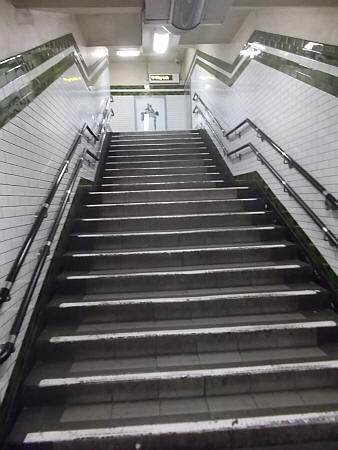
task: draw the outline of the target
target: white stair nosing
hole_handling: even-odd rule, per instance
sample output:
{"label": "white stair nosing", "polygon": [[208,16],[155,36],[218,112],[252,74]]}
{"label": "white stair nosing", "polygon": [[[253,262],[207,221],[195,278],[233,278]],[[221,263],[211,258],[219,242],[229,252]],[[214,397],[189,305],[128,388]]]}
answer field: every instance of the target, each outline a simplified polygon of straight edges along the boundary
{"label": "white stair nosing", "polygon": [[254,202],[263,199],[259,197],[255,197],[251,198],[235,198],[227,199],[229,198],[215,199],[189,200],[161,201],[138,202],[118,203],[107,203],[85,204],[81,206],[90,208],[95,207],[110,207],[133,206],[141,206],[152,205],[160,206],[165,205],[188,204],[205,204],[205,203],[209,204],[222,202],[227,203],[234,202],[238,203],[245,202]]}
{"label": "white stair nosing", "polygon": [[72,252],[68,252],[63,255],[75,258],[84,257],[91,257],[110,256],[114,257],[121,256],[152,255],[164,254],[168,255],[179,254],[185,254],[202,252],[217,251],[224,251],[235,250],[244,251],[248,250],[269,249],[285,248],[289,247],[293,247],[296,245],[291,242],[288,244],[270,244],[250,245],[226,246],[208,247],[182,248],[168,249],[148,250],[148,249],[137,251],[125,250],[127,251],[115,251],[113,250],[109,252],[105,251],[97,251],[90,253]]}
{"label": "white stair nosing", "polygon": [[237,187],[231,187],[209,188],[199,188],[177,189],[171,189],[163,191],[159,189],[149,190],[127,191],[89,191],[88,194],[91,195],[112,195],[129,194],[134,195],[136,191],[136,193],[144,194],[174,192],[180,193],[191,192],[209,192],[213,191],[217,192],[242,190],[246,190],[253,189],[249,186],[241,186]]}
{"label": "white stair nosing", "polygon": [[208,232],[216,233],[245,231],[257,231],[276,230],[284,228],[279,225],[273,225],[271,226],[257,226],[247,227],[243,226],[233,227],[221,227],[201,229],[181,230],[178,231],[174,230],[163,231],[155,230],[152,232],[135,232],[97,233],[74,233],[69,236],[75,237],[82,238],[94,238],[117,237],[144,236],[163,235],[177,235],[181,236],[183,234],[198,234]]}
{"label": "white stair nosing", "polygon": [[337,327],[337,323],[332,320],[322,320],[320,321],[315,321],[293,322],[253,325],[248,325],[206,328],[158,330],[130,332],[103,333],[99,334],[75,335],[53,336],[48,339],[49,342],[55,344],[81,342],[101,340],[124,340],[132,338],[139,339],[178,336],[200,336],[220,334],[232,334],[251,333],[273,331],[303,330],[317,328]]}
{"label": "white stair nosing", "polygon": [[61,302],[58,306],[59,309],[88,307],[109,306],[126,306],[130,305],[153,304],[187,303],[194,302],[207,302],[215,300],[239,300],[255,298],[259,297],[260,299],[267,298],[271,299],[272,298],[299,296],[317,295],[322,291],[314,289],[302,289],[304,290],[276,291],[253,292],[247,293],[217,294],[212,295],[198,296],[172,297],[164,298],[154,298],[115,300],[89,301],[71,302]]}
{"label": "white stair nosing", "polygon": [[266,374],[276,374],[290,372],[318,371],[328,369],[338,369],[338,360],[330,360],[328,361],[315,361],[309,362],[287,363],[266,364],[254,366],[248,366],[221,368],[215,368],[195,369],[175,371],[134,373],[128,374],[85,376],[58,378],[48,378],[40,380],[38,384],[39,388],[62,386],[69,386],[81,384],[118,383],[120,382],[176,380],[185,379],[185,380],[205,377],[215,377],[238,376],[245,375],[252,376]]}
{"label": "white stair nosing", "polygon": [[260,416],[239,418],[235,416],[229,419],[181,422],[125,426],[114,427],[50,431],[28,432],[24,439],[24,444],[38,444],[52,442],[71,442],[89,439],[128,438],[134,438],[167,435],[192,434],[197,436],[204,433],[219,432],[226,432],[233,433],[237,430],[249,430],[274,428],[274,429],[293,426],[310,426],[317,425],[334,424],[338,425],[338,411],[331,411],[329,412],[318,412],[287,414],[268,416]]}
{"label": "white stair nosing", "polygon": [[159,218],[164,219],[162,218],[171,219],[176,218],[207,217],[221,217],[237,215],[243,215],[241,216],[250,215],[263,215],[267,214],[272,211],[264,210],[260,211],[239,211],[235,212],[213,213],[203,214],[201,213],[173,215],[144,216],[112,217],[87,218],[82,218],[76,219],[83,222],[89,221],[87,222],[96,221],[109,221],[107,220],[114,221],[126,220],[149,219],[155,219]]}

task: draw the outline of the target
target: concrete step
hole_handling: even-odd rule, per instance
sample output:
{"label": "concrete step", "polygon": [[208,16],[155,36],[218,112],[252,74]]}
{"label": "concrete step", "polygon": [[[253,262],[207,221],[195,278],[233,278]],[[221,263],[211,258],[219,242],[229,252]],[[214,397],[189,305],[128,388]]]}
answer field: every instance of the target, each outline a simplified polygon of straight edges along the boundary
{"label": "concrete step", "polygon": [[227,187],[228,183],[223,180],[209,181],[192,181],[174,181],[160,182],[162,181],[154,182],[136,182],[124,183],[122,184],[117,181],[114,183],[107,183],[107,179],[105,183],[98,187],[98,191],[123,191],[154,190],[161,190],[163,191],[177,189],[184,190],[182,189],[187,189],[204,188],[202,189]]}
{"label": "concrete step", "polygon": [[135,331],[131,328],[124,331],[115,330],[114,323],[103,324],[94,329],[94,324],[90,327],[50,327],[42,333],[37,342],[37,355],[40,360],[79,360],[95,358],[134,357],[161,355],[176,355],[179,348],[182,354],[201,352],[228,352],[263,349],[275,349],[277,353],[279,348],[314,346],[330,333],[336,333],[337,327],[336,316],[329,314],[318,314],[297,320],[292,321],[288,315],[283,320],[283,314],[279,314],[280,317],[268,323],[256,322],[244,325],[236,324],[220,326],[215,320],[209,319],[210,325],[206,321],[199,326],[193,322],[184,328],[173,323],[171,328],[156,328],[150,327]]}
{"label": "concrete step", "polygon": [[175,159],[157,160],[155,156],[153,159],[151,159],[140,161],[106,161],[104,165],[104,170],[113,169],[134,169],[132,170],[141,169],[159,169],[168,168],[203,167],[216,167],[213,162],[213,159],[207,157],[203,158],[189,159],[177,158]]}
{"label": "concrete step", "polygon": [[309,281],[311,274],[311,267],[301,261],[293,260],[291,261],[266,261],[258,263],[250,263],[230,265],[225,264],[202,266],[186,266],[181,268],[171,267],[162,268],[162,270],[150,269],[145,270],[135,269],[131,272],[120,270],[109,270],[91,271],[86,273],[80,272],[65,272],[58,277],[56,285],[59,293],[77,294],[86,293],[90,294],[94,293],[125,292],[142,292],[151,290],[164,291],[173,290],[214,288],[221,287],[254,286],[268,284],[277,284]]}
{"label": "concrete step", "polygon": [[158,231],[107,233],[96,233],[88,234],[74,233],[69,236],[68,248],[74,250],[104,250],[158,248],[158,247],[169,248],[175,246],[185,248],[189,246],[202,245],[228,244],[261,242],[261,243],[281,240],[286,239],[287,233],[284,227],[277,225],[268,226],[234,227],[197,229]]}
{"label": "concrete step", "polygon": [[[167,135],[158,136],[150,136],[142,138],[142,143],[169,143],[167,144],[174,143],[192,143],[196,142],[203,143],[203,141],[199,135],[189,134],[185,135],[180,135],[175,137],[175,135],[171,137]],[[117,138],[113,138],[109,141],[111,145],[120,144],[132,144],[139,143],[139,139],[132,138],[128,137],[121,137]]]}
{"label": "concrete step", "polygon": [[107,372],[95,375],[78,375],[49,373],[43,365],[31,373],[24,386],[23,399],[26,405],[35,406],[53,404],[88,404],[88,402],[113,402],[168,399],[212,397],[241,395],[249,393],[253,395],[260,393],[276,395],[291,391],[296,392],[301,389],[336,389],[336,401],[338,401],[338,360],[283,363],[276,363],[265,365],[218,368],[213,367],[174,369],[164,371],[128,372],[113,374]]}
{"label": "concrete step", "polygon": [[211,158],[210,152],[197,150],[196,152],[188,152],[181,150],[164,153],[166,152],[157,150],[153,152],[147,151],[142,151],[142,153],[130,155],[129,153],[120,155],[112,152],[109,152],[105,162],[107,163],[110,162],[116,163],[117,162],[132,162],[136,163],[137,161],[142,162],[150,161],[154,160],[157,161],[184,160],[188,160],[192,161],[204,159]]}
{"label": "concrete step", "polygon": [[174,149],[178,148],[183,149],[207,149],[206,144],[202,141],[172,142],[168,143],[164,142],[154,142],[150,143],[140,142],[135,141],[135,143],[131,144],[114,143],[113,145],[109,144],[109,149],[114,150],[120,150],[149,149],[153,150],[166,148],[170,149]]}
{"label": "concrete step", "polygon": [[135,139],[139,140],[153,138],[160,139],[164,138],[164,139],[176,137],[180,139],[186,137],[200,137],[200,134],[198,130],[168,130],[164,131],[141,131],[129,132],[111,132],[111,140],[120,139]]}
{"label": "concrete step", "polygon": [[[119,402],[112,407],[103,402],[98,404],[74,407],[62,407],[28,408],[21,413],[20,421],[10,437],[10,449],[26,448],[43,450],[55,448],[62,450],[76,449],[81,450],[95,449],[102,450],[132,450],[136,449],[151,450],[184,450],[188,449],[201,450],[226,450],[242,449],[248,445],[252,448],[278,444],[275,450],[280,450],[280,445],[285,444],[288,450],[316,450],[320,449],[331,450],[338,439],[338,414],[335,410],[338,401],[332,397],[337,391],[330,389],[323,389],[320,397],[327,402],[317,404],[318,390],[300,390],[298,400],[299,410],[294,406],[281,406],[279,414],[271,407],[263,407],[265,396],[257,393],[249,402],[245,395],[239,399],[241,407],[237,406],[232,396],[224,396],[219,400],[212,398],[207,402],[192,398],[184,399],[175,403],[170,399],[157,402],[137,402],[127,405],[123,402]],[[95,420],[92,411],[97,411],[100,418]],[[285,393],[284,402],[293,395]],[[322,443],[322,447],[313,447],[313,443]],[[46,419],[46,424],[41,418],[42,414]],[[304,447],[299,447],[300,442],[305,443]],[[314,400],[309,402],[312,393]],[[122,416],[123,421],[117,419]]]}
{"label": "concrete step", "polygon": [[125,179],[130,179],[133,175],[140,176],[153,176],[159,178],[163,176],[173,176],[188,175],[192,176],[197,175],[208,175],[209,173],[213,173],[220,174],[215,165],[201,165],[191,166],[190,164],[186,166],[176,165],[164,167],[137,167],[133,168],[113,167],[104,168],[103,175],[103,179],[106,179],[107,176],[124,176]]}
{"label": "concrete step", "polygon": [[148,156],[149,154],[159,156],[167,155],[171,157],[174,155],[186,155],[193,158],[205,154],[210,155],[210,153],[207,149],[196,147],[198,148],[189,148],[189,150],[182,148],[159,148],[152,151],[148,149],[141,149],[125,150],[121,149],[119,150],[115,150],[114,147],[110,147],[107,152],[107,159],[114,158],[126,158],[139,157]]}
{"label": "concrete step", "polygon": [[264,209],[265,199],[254,197],[252,198],[213,200],[192,200],[153,202],[119,203],[110,203],[86,204],[80,207],[80,214],[84,217],[115,217],[117,216],[132,217],[138,216],[141,211],[143,216],[178,214],[189,214],[225,212],[254,211]]}
{"label": "concrete step", "polygon": [[258,197],[257,191],[249,186],[243,186],[239,187],[231,187],[184,189],[178,189],[156,190],[152,189],[135,191],[121,191],[117,192],[113,191],[93,191],[88,193],[87,198],[88,203],[116,203],[162,201],[187,200],[228,199],[233,198]]}
{"label": "concrete step", "polygon": [[141,184],[153,182],[153,183],[174,182],[184,182],[217,181],[224,182],[222,175],[214,168],[209,172],[205,167],[201,172],[201,168],[196,168],[194,172],[190,166],[189,171],[185,170],[180,173],[177,172],[178,168],[174,168],[173,173],[168,173],[172,169],[168,169],[166,173],[147,175],[144,170],[142,174],[130,176],[130,175],[119,176],[118,174],[109,176],[105,175],[103,176],[101,185],[103,188],[108,185],[115,184],[125,184],[136,183]]}
{"label": "concrete step", "polygon": [[194,289],[183,291],[155,291],[139,293],[85,295],[67,295],[55,296],[48,306],[48,322],[62,325],[69,324],[78,324],[132,321],[147,321],[171,319],[189,319],[225,316],[231,317],[244,315],[315,310],[320,310],[329,307],[329,299],[328,292],[314,283],[309,282],[305,284],[294,283],[292,284],[270,285],[250,287],[224,288],[202,290]]}
{"label": "concrete step", "polygon": [[273,220],[273,215],[271,211],[245,211],[240,212],[211,213],[207,214],[181,214],[127,217],[111,217],[79,218],[74,220],[74,230],[79,232],[96,231],[104,232],[127,231],[139,231],[152,230],[156,231],[163,230],[172,230],[189,229],[193,228],[198,229],[222,227],[226,227],[230,226],[235,227],[239,226],[271,224]]}
{"label": "concrete step", "polygon": [[227,264],[243,263],[247,262],[278,261],[288,259],[297,258],[298,254],[298,249],[296,245],[290,242],[284,241],[269,243],[256,243],[244,245],[242,244],[224,246],[216,245],[199,246],[187,248],[181,248],[133,249],[114,251],[70,251],[64,254],[62,260],[62,264],[63,270],[93,270],[126,269],[156,267],[178,267],[226,263]]}

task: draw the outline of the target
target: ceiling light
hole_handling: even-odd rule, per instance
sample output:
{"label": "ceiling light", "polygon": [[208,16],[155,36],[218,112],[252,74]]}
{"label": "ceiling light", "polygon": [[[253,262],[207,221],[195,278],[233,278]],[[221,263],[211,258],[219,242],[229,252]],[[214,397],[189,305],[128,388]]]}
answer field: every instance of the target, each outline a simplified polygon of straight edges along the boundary
{"label": "ceiling light", "polygon": [[169,42],[169,33],[167,32],[156,32],[154,33],[153,44],[153,50],[155,53],[162,54],[166,52],[168,48]]}
{"label": "ceiling light", "polygon": [[171,16],[170,21],[172,25],[178,29],[183,30],[190,30],[195,28],[201,23],[204,13],[206,5],[206,0],[173,0],[172,3]]}
{"label": "ceiling light", "polygon": [[145,84],[144,87],[145,90],[150,90],[150,85],[149,84]]}
{"label": "ceiling light", "polygon": [[116,52],[117,56],[124,57],[136,57],[140,55],[140,50],[136,50],[134,49],[132,50],[119,50]]}

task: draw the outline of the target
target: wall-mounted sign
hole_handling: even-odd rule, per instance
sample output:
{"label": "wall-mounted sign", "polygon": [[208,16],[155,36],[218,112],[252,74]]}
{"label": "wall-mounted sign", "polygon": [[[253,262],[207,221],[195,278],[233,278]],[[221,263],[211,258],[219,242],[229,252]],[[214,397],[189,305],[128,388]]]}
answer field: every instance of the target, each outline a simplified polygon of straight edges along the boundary
{"label": "wall-mounted sign", "polygon": [[149,74],[149,82],[152,83],[179,83],[179,74]]}

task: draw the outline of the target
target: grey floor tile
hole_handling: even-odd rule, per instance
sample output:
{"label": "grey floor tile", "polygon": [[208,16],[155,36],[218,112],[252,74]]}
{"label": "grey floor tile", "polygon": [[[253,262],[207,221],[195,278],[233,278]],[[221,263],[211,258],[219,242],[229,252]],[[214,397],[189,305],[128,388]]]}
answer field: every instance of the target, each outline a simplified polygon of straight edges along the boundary
{"label": "grey floor tile", "polygon": [[107,420],[111,419],[112,413],[112,404],[108,403],[104,404],[97,404],[79,405],[66,408],[61,417],[60,422],[73,422],[86,421]]}
{"label": "grey floor tile", "polygon": [[304,404],[302,399],[297,392],[293,391],[283,391],[281,392],[272,392],[252,394],[256,403],[259,408],[273,408],[295,406]]}
{"label": "grey floor tile", "polygon": [[176,399],[160,400],[160,414],[163,415],[187,414],[202,413],[208,413],[208,407],[205,398],[185,398],[183,399]]}
{"label": "grey floor tile", "polygon": [[120,402],[113,404],[112,415],[113,419],[124,418],[149,417],[159,416],[159,403],[158,399],[153,401],[146,401],[124,402]]}
{"label": "grey floor tile", "polygon": [[216,396],[208,396],[207,399],[209,410],[211,414],[216,413],[233,411],[244,410],[242,411],[258,409],[252,396],[248,394],[243,395],[238,395]]}

